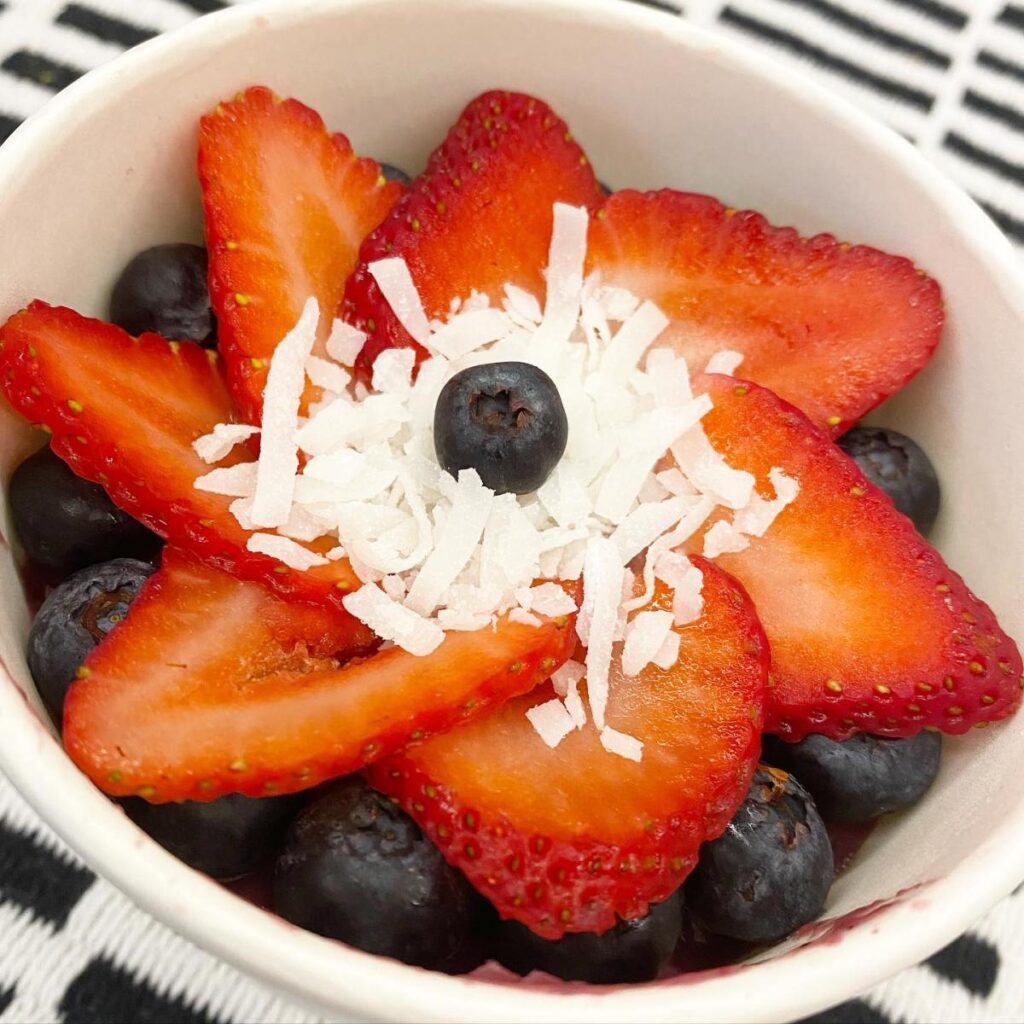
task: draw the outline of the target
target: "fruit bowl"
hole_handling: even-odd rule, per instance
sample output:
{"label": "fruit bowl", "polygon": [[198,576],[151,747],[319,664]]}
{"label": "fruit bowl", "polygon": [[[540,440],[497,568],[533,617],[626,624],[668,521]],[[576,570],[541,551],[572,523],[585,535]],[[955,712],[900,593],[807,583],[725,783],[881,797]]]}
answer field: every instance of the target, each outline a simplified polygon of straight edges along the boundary
{"label": "fruit bowl", "polygon": [[[932,540],[991,604],[1012,636],[1024,636],[1024,537],[1017,521],[1024,488],[1024,442],[1015,420],[1024,377],[1019,348],[1024,286],[1010,246],[977,207],[902,140],[778,65],[669,18],[617,0],[350,0],[270,1],[226,11],[138,49],[67,90],[0,150],[0,317],[8,317],[32,295],[101,316],[117,269],[138,249],[169,239],[200,240],[201,208],[194,170],[196,118],[220,99],[257,80],[303,99],[348,133],[357,149],[415,169],[467,99],[493,86],[543,95],[568,118],[601,176],[616,187],[675,187],[710,193],[808,233],[825,230],[910,256],[943,283],[949,319],[938,355],[910,387],[873,417],[918,439],[932,455],[944,484],[945,504]],[[950,741],[937,784],[914,813],[883,822],[833,888],[823,919],[741,965],[601,990],[551,981],[510,981],[505,973],[452,979],[372,956],[295,929],[182,865],[143,834],[79,773],[57,743],[29,679],[23,655],[28,613],[11,549],[5,544],[0,610],[0,766],[44,818],[93,866],[159,919],[243,969],[339,1017],[408,1020],[791,1020],[853,995],[944,945],[1024,878],[1024,800],[1015,779],[1024,763],[1024,733],[1013,723]],[[38,440],[5,408],[0,433],[0,459],[5,475]]]}

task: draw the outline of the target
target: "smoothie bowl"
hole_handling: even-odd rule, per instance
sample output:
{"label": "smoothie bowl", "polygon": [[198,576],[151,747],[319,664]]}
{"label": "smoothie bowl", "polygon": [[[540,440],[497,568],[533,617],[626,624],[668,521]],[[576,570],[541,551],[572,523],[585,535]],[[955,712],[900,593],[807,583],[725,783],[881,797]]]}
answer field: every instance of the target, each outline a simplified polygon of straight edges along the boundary
{"label": "smoothie bowl", "polygon": [[631,4],[367,2],[245,5],[139,49],[65,93],[0,151],[0,381],[8,504],[2,613],[2,769],[73,848],[158,918],[254,974],[338,1015],[405,1020],[788,1020],[845,998],[941,947],[1024,877],[1024,806],[1014,782],[1024,757],[1018,724],[1024,540],[1017,524],[1024,453],[1013,419],[1021,386],[1021,284],[1010,247],[978,209],[899,139],[771,63]]}

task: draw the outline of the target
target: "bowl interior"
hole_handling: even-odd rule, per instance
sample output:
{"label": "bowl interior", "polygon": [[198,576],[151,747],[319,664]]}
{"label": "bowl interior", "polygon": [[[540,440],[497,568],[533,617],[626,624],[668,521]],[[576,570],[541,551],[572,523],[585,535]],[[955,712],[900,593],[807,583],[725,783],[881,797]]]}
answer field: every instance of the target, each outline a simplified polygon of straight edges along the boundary
{"label": "bowl interior", "polygon": [[[0,155],[0,316],[6,317],[34,296],[102,316],[113,277],[132,252],[156,242],[201,239],[199,196],[194,169],[196,117],[218,100],[257,80],[311,104],[363,152],[416,171],[467,100],[487,87],[507,87],[536,93],[566,117],[603,179],[616,187],[673,187],[709,192],[807,232],[823,230],[908,255],[940,280],[945,290],[949,323],[937,358],[903,394],[874,415],[918,439],[938,464],[945,504],[934,538],[948,560],[997,611],[1011,635],[1024,638],[1024,534],[1018,522],[1024,493],[1024,435],[1016,421],[1024,382],[1020,345],[1021,292],[1007,271],[1009,253],[972,205],[930,177],[906,143],[868,127],[785,72],[670,21],[621,3],[414,0],[255,4],[143,48],[61,98]],[[827,914],[835,918],[949,874],[970,857],[981,863],[996,832],[1024,821],[1024,729],[1011,725],[949,742],[939,782],[919,809],[876,830],[855,864],[834,887]],[[116,844],[139,841],[134,828],[81,781],[52,740],[37,732],[3,683],[7,736],[2,764],[65,836],[159,914],[223,949],[239,922],[256,930],[250,947],[232,954],[266,974],[295,934],[220,894],[229,921],[216,924],[146,894],[141,875],[155,863],[176,893],[194,898],[203,882],[144,842],[126,863]],[[723,978],[657,985],[657,1003],[576,1001],[537,995],[552,1019],[618,1017],[642,1005],[670,1008],[675,1019],[778,1019],[828,1003],[880,976],[849,960],[849,949],[829,953],[837,963],[798,994],[762,991],[756,1008],[728,991]],[[380,962],[306,936],[317,950],[303,969],[277,978],[338,1009],[362,1005],[338,980]],[[521,1003],[496,1001],[485,984],[453,981],[386,964],[399,986],[432,986],[436,1001],[416,1011],[446,1019],[490,1019]],[[0,655],[30,701],[37,706],[21,653],[28,617],[6,545],[0,594]],[[0,468],[5,476],[37,439],[5,409],[0,415]],[[953,893],[960,925],[984,909],[985,893]],[[903,923],[888,966],[900,966],[903,948],[928,946]],[[69,805],[68,792],[102,824],[106,839]],[[23,769],[28,732],[43,780]],[[934,947],[950,937],[933,921]],[[376,1012],[399,1014],[387,1001]]]}

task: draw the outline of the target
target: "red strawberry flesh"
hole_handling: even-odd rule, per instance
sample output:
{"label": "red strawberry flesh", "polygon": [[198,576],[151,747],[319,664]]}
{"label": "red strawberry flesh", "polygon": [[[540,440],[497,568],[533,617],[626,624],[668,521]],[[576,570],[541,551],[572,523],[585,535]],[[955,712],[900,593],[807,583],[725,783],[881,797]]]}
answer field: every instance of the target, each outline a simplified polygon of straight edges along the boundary
{"label": "red strawberry flesh", "polygon": [[[454,730],[371,768],[369,782],[397,799],[447,856],[496,907],[503,917],[517,919],[548,939],[570,931],[605,931],[619,918],[641,917],[650,903],[666,898],[694,866],[700,843],[720,833],[745,794],[758,757],[769,652],[752,606],[741,587],[711,563],[697,559],[704,574],[705,613],[698,622],[678,629],[681,645],[678,665],[666,672],[651,665],[633,680],[613,671],[607,724],[644,742],[643,758],[638,764],[605,751],[592,724],[567,736],[555,750],[546,746],[524,715],[527,709],[553,697],[549,685],[506,704],[488,719]],[[671,594],[658,588],[654,606],[671,609]]]}
{"label": "red strawberry flesh", "polygon": [[138,794],[154,802],[211,798],[233,791],[255,796],[301,790],[354,770],[409,743],[476,716],[504,700],[533,688],[569,655],[574,634],[571,618],[534,627],[501,621],[496,629],[450,634],[433,654],[418,658],[396,647],[360,658],[373,644],[372,634],[349,617],[327,608],[286,602],[261,585],[241,582],[171,548],[160,571],[147,582],[125,621],[90,654],[82,677],[73,684],[65,706],[64,739],[69,755],[98,786],[115,795]]}
{"label": "red strawberry flesh", "polygon": [[862,245],[847,245],[826,234],[802,239],[794,229],[772,226],[759,213],[734,211],[710,196],[666,190],[648,193],[626,190],[610,196],[592,226],[588,241],[588,270],[600,269],[604,283],[625,287],[640,298],[654,301],[671,320],[666,339],[686,358],[692,371],[701,370],[716,351],[729,348],[744,356],[737,375],[762,384],[805,411],[814,422],[838,433],[901,387],[927,362],[938,342],[944,317],[939,285],[905,259]]}
{"label": "red strawberry flesh", "polygon": [[[329,133],[319,115],[294,99],[281,100],[265,87],[253,87],[201,118],[199,137],[199,175],[203,193],[212,300],[217,317],[219,345],[226,362],[229,386],[241,415],[259,424],[268,366],[278,342],[294,326],[308,297],[319,301],[321,317],[317,354],[321,354],[334,315],[364,237],[382,221],[402,191],[401,184],[385,181],[375,160],[356,157],[346,136]],[[319,396],[311,385],[306,392],[307,403]]]}
{"label": "red strawberry flesh", "polygon": [[359,266],[347,285],[343,310],[348,320],[370,334],[356,365],[367,377],[378,352],[391,347],[414,347],[424,354],[398,321],[367,268],[374,261],[395,256],[405,259],[429,318],[445,318],[453,299],[467,299],[474,290],[500,303],[506,282],[543,296],[543,277],[553,225],[553,205],[558,201],[596,209],[602,198],[601,188],[581,147],[573,140],[565,123],[542,101],[522,94],[493,90],[470,102],[442,145],[432,154],[424,174],[417,178],[380,227],[365,240],[359,255]]}
{"label": "red strawberry flesh", "polygon": [[[346,560],[304,571],[290,570],[275,559],[246,550],[249,536],[229,510],[232,499],[195,489],[195,480],[212,469],[194,453],[192,442],[234,415],[215,355],[189,342],[168,342],[154,333],[135,339],[119,328],[37,301],[0,327],[0,388],[16,410],[31,423],[42,425],[52,434],[51,447],[81,476],[102,484],[114,502],[157,533],[239,578],[265,580],[280,592],[308,600],[330,601],[338,605],[345,593],[360,585]],[[220,465],[251,458],[242,448]]]}
{"label": "red strawberry flesh", "polygon": [[868,482],[854,463],[801,413],[763,387],[711,374],[694,380],[694,388],[710,393],[715,405],[704,421],[708,437],[730,465],[751,472],[762,485],[773,466],[799,481],[800,493],[761,538],[752,538],[746,551],[719,556],[718,563],[743,583],[754,601],[772,648],[772,685],[766,729],[796,741],[812,731],[843,739],[855,730],[886,736],[909,736],[928,726],[955,733],[1010,715],[1020,702],[1021,660],[1019,651],[999,626],[991,609],[977,598],[881,492]]}

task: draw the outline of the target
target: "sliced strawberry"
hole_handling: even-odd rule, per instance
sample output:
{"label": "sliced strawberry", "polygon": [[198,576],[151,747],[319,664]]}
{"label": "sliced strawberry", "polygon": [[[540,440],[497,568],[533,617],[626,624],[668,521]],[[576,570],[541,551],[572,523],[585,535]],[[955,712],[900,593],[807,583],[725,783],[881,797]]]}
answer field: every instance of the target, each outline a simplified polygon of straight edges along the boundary
{"label": "sliced strawberry", "polygon": [[258,584],[242,583],[173,548],[165,554],[163,568],[146,583],[125,621],[90,655],[65,704],[64,741],[73,760],[98,786],[115,795],[138,794],[154,802],[184,799],[209,799],[230,791],[255,795],[302,790],[330,777],[350,772],[409,743],[482,713],[491,706],[534,687],[569,655],[574,637],[571,619],[535,627],[505,622],[482,631],[451,633],[433,654],[416,658],[397,647],[340,665],[339,659],[368,650],[373,636],[351,618],[329,609],[286,602]]}
{"label": "sliced strawberry", "polygon": [[744,356],[737,375],[761,383],[805,411],[814,422],[838,433],[901,387],[927,362],[938,342],[944,317],[939,285],[908,261],[866,246],[849,246],[826,234],[802,239],[793,228],[772,227],[759,213],[734,211],[710,196],[666,190],[649,193],[621,191],[609,198],[591,229],[588,241],[588,268],[601,270],[605,283],[618,285],[655,302],[672,321],[667,337],[697,372],[717,350],[730,349]]}
{"label": "sliced strawberry", "polygon": [[[358,582],[346,560],[301,572],[288,569],[275,559],[246,550],[248,536],[228,509],[232,499],[196,490],[193,482],[211,469],[193,452],[192,443],[219,423],[233,419],[231,402],[217,366],[217,357],[188,342],[168,342],[154,333],[135,339],[117,327],[86,318],[73,311],[36,302],[0,327],[0,389],[20,414],[51,432],[53,449],[81,476],[100,483],[116,503],[162,536],[194,552],[206,561],[242,578],[264,580],[283,593],[307,599],[339,601]],[[252,457],[237,448],[233,461]]]}
{"label": "sliced strawberry", "polygon": [[[695,865],[700,843],[721,833],[745,794],[758,759],[769,653],[751,603],[740,586],[708,561],[695,559],[704,573],[705,614],[697,623],[677,629],[681,642],[678,664],[668,672],[650,666],[634,679],[625,679],[614,663],[607,724],[644,742],[643,758],[638,764],[605,751],[592,724],[567,736],[555,750],[547,747],[524,716],[527,709],[553,697],[550,685],[509,703],[487,719],[453,731],[372,767],[370,784],[395,797],[504,917],[517,919],[548,939],[569,931],[605,931],[619,918],[643,916],[649,903],[669,896]],[[659,588],[654,606],[671,610],[671,593]]]}
{"label": "sliced strawberry", "polygon": [[602,200],[601,188],[581,147],[573,141],[565,123],[542,101],[517,93],[494,91],[483,94],[468,105],[446,139],[382,225],[367,238],[359,254],[359,264],[346,289],[343,311],[348,320],[370,334],[357,365],[367,374],[380,350],[402,346],[420,349],[398,321],[366,266],[386,257],[401,257],[406,261],[429,318],[446,316],[453,298],[468,298],[473,290],[500,301],[504,284],[511,283],[542,296],[553,221],[553,204],[557,201],[596,208]]}
{"label": "sliced strawberry", "polygon": [[870,484],[852,461],[801,413],[764,388],[714,375],[695,379],[694,388],[709,391],[715,405],[704,421],[709,439],[731,465],[755,474],[760,488],[773,466],[798,480],[801,491],[761,538],[752,538],[745,551],[720,556],[717,563],[740,580],[753,598],[771,646],[773,678],[766,729],[796,740],[813,731],[841,739],[858,730],[885,736],[908,736],[927,726],[954,733],[1010,715],[1020,701],[1022,663],[1019,651],[1000,628],[991,609],[975,597],[883,493]]}
{"label": "sliced strawberry", "polygon": [[[294,326],[307,299],[315,295],[321,307],[321,347],[364,237],[383,220],[403,189],[399,183],[385,181],[375,160],[356,157],[346,136],[328,133],[319,115],[294,99],[281,100],[265,87],[252,87],[230,102],[222,103],[200,121],[199,162],[209,254],[211,295],[218,321],[219,344],[226,363],[229,386],[239,411],[253,423],[259,423],[268,364],[278,342]],[[309,387],[306,401],[316,400],[315,389]]]}

